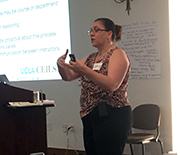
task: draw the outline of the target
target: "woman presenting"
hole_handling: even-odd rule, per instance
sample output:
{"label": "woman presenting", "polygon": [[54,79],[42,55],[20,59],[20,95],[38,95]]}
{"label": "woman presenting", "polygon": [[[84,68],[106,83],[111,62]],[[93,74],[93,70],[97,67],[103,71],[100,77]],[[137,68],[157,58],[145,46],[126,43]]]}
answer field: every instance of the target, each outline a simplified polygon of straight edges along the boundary
{"label": "woman presenting", "polygon": [[60,75],[61,75],[63,80],[67,81],[71,81],[81,77],[81,83],[82,87],[81,91],[80,102],[81,109],[80,113],[83,124],[83,128],[84,144],[87,155],[122,155],[127,137],[130,132],[132,123],[132,113],[130,103],[129,104],[127,93],[128,81],[130,70],[130,63],[128,58],[125,52],[121,49],[116,46],[115,43],[121,40],[122,30],[121,26],[115,25],[113,21],[107,18],[97,18],[93,23],[91,28],[88,32],[91,38],[91,43],[93,47],[97,48],[97,52],[93,53],[86,57],[81,60],[75,59],[75,61],[70,61],[69,64],[64,63],[68,53],[68,49],[65,54],[58,59],[57,63]]}

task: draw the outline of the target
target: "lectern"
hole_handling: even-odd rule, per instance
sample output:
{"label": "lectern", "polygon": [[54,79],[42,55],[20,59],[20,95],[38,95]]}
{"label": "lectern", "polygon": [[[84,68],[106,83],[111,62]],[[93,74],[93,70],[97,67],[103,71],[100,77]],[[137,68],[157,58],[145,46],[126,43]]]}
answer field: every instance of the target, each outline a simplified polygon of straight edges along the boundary
{"label": "lectern", "polygon": [[[9,101],[18,102],[33,102],[33,91],[20,88],[1,83],[0,84],[0,155],[29,155],[32,153],[39,152],[43,152],[47,155],[47,141],[46,118],[46,107],[44,106],[32,107],[20,107],[16,108],[12,107],[12,108],[7,106],[7,105]],[[44,97],[45,99],[45,95],[44,93]]]}

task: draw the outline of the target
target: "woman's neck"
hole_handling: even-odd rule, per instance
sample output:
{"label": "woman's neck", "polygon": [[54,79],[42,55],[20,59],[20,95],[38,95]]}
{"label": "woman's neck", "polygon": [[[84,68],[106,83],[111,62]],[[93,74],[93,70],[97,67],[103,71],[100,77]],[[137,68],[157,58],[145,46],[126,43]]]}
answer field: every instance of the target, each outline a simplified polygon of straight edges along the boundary
{"label": "woman's neck", "polygon": [[114,48],[114,44],[112,42],[108,44],[98,48],[98,56],[102,56],[108,52],[113,46]]}
{"label": "woman's neck", "polygon": [[101,48],[98,48],[98,53],[96,57],[95,62],[99,61],[105,54],[106,56],[106,53],[110,51],[113,47],[114,47],[116,46],[112,43],[113,44],[109,44]]}

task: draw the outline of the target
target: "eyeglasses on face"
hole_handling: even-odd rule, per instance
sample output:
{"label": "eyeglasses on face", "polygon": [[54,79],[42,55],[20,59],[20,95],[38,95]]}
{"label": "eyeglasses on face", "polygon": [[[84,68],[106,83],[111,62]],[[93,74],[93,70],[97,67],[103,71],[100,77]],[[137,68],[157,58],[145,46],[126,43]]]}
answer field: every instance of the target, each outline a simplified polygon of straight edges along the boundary
{"label": "eyeglasses on face", "polygon": [[100,31],[109,31],[109,30],[97,28],[93,29],[92,28],[87,32],[89,36],[91,32],[96,33]]}

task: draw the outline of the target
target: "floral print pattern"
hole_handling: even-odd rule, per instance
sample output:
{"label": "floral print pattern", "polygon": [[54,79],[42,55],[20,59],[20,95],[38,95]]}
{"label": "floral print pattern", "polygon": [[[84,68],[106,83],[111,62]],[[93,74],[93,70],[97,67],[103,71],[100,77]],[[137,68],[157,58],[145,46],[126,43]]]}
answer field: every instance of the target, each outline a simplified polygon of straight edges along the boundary
{"label": "floral print pattern", "polygon": [[[128,70],[122,83],[118,89],[116,91],[112,92],[105,90],[102,88],[98,86],[85,75],[82,75],[81,78],[81,83],[82,87],[81,91],[80,102],[81,109],[80,113],[81,117],[83,117],[88,114],[96,107],[98,102],[105,101],[106,101],[108,105],[112,106],[114,108],[119,108],[125,106],[130,105],[129,101],[128,100],[127,94],[128,80],[130,72],[130,66],[129,64]],[[117,49],[117,47],[113,49],[112,49],[108,52],[99,60],[95,63],[103,63],[100,69],[95,71],[97,72],[104,75],[108,75],[108,66],[110,57],[115,49]],[[98,53],[97,52],[89,55],[85,63],[86,65],[87,66],[92,69],[95,62],[96,57]]]}

